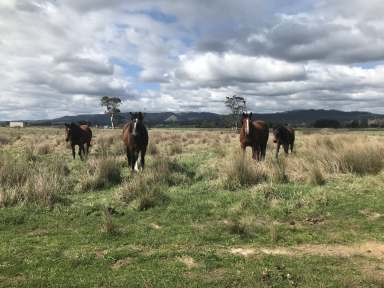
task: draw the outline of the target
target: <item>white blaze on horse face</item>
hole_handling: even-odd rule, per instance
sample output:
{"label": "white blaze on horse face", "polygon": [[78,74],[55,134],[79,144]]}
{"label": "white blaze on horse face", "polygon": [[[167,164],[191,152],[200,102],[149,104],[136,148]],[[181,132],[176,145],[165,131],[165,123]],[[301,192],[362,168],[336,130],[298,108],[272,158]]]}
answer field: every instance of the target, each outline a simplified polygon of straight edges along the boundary
{"label": "white blaze on horse face", "polygon": [[137,123],[137,119],[134,120],[133,134],[134,135],[136,135],[136,129]]}
{"label": "white blaze on horse face", "polygon": [[245,131],[246,135],[249,135],[249,118],[246,119],[245,127]]}

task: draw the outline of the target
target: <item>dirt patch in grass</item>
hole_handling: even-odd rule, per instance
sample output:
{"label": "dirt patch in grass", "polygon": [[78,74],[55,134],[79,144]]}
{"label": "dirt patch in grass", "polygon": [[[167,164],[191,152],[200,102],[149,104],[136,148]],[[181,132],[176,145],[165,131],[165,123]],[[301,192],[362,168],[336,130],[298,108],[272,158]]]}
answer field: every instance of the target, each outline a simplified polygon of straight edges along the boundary
{"label": "dirt patch in grass", "polygon": [[121,259],[112,264],[111,267],[113,269],[119,269],[123,267],[127,266],[133,263],[133,259],[129,257],[127,258]]}
{"label": "dirt patch in grass", "polygon": [[189,269],[197,268],[199,265],[199,264],[195,262],[195,261],[192,257],[188,256],[181,256],[183,257],[178,257],[177,260],[182,263]]}
{"label": "dirt patch in grass", "polygon": [[151,223],[149,226],[154,229],[157,230],[161,229],[162,227],[159,225],[155,223]]}
{"label": "dirt patch in grass", "polygon": [[195,279],[202,279],[208,282],[216,282],[221,280],[225,278],[226,275],[228,275],[228,269],[224,268],[217,268],[212,270],[211,270],[204,273],[203,274],[198,272],[192,272],[192,271],[185,273],[186,278]]}
{"label": "dirt patch in grass", "polygon": [[368,220],[373,221],[378,219],[382,217],[383,215],[377,212],[368,210],[361,210],[360,213],[367,217]]}
{"label": "dirt patch in grass", "polygon": [[369,241],[367,242],[350,245],[345,245],[307,244],[290,247],[277,247],[273,248],[257,247],[244,247],[230,248],[229,253],[246,257],[258,254],[281,255],[295,256],[306,255],[311,255],[333,257],[345,257],[362,256],[384,261],[384,243],[373,241]]}

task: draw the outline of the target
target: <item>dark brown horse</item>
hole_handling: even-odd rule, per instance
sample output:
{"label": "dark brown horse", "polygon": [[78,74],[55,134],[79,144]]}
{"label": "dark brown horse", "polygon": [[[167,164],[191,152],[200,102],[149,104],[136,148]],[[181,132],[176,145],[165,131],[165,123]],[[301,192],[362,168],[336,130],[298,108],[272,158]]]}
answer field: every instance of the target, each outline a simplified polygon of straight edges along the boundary
{"label": "dark brown horse", "polygon": [[88,124],[82,124],[78,125],[74,123],[68,124],[66,122],[65,127],[66,135],[66,139],[67,143],[69,140],[71,147],[72,151],[73,159],[75,159],[75,146],[77,145],[79,146],[79,150],[78,154],[81,160],[84,160],[83,156],[87,157],[89,153],[90,145],[91,147],[92,132]]}
{"label": "dark brown horse", "polygon": [[124,126],[122,138],[124,143],[126,147],[126,151],[128,162],[129,167],[133,170],[131,171],[138,170],[137,162],[140,153],[141,160],[140,158],[141,169],[144,169],[145,161],[145,156],[148,144],[148,132],[143,122],[144,118],[143,113],[140,112],[136,113],[131,113],[131,121]]}
{"label": "dark brown horse", "polygon": [[265,159],[266,151],[267,144],[269,135],[269,128],[267,124],[263,121],[257,120],[259,121],[252,121],[252,113],[248,114],[243,112],[242,119],[242,127],[240,131],[240,139],[241,147],[243,150],[243,154],[245,151],[247,146],[252,146],[252,158],[258,161]]}
{"label": "dark brown horse", "polygon": [[278,126],[273,129],[273,132],[274,138],[273,142],[276,143],[276,158],[278,158],[280,147],[282,145],[284,149],[285,154],[288,155],[289,148],[291,150],[291,154],[293,152],[293,148],[295,139],[295,132],[293,128],[286,127],[282,126]]}

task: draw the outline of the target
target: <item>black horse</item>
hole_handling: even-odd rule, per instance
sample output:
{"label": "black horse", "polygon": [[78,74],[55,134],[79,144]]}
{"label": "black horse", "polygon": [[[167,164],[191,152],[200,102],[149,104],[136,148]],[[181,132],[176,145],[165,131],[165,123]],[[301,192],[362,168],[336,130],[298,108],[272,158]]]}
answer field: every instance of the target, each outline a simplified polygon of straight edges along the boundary
{"label": "black horse", "polygon": [[138,158],[140,153],[141,169],[144,169],[145,161],[145,156],[149,140],[147,128],[145,126],[143,121],[144,117],[143,113],[140,112],[136,113],[131,113],[131,121],[124,125],[122,138],[124,143],[126,147],[126,151],[128,162],[129,167],[133,170],[131,171],[138,170],[137,163]]}
{"label": "black horse", "polygon": [[66,139],[67,143],[69,140],[71,147],[72,151],[73,159],[75,159],[75,146],[77,145],[79,146],[79,150],[78,154],[81,160],[84,160],[83,156],[87,157],[89,153],[90,145],[91,147],[92,132],[88,124],[82,123],[78,125],[74,123],[69,124],[65,123]]}
{"label": "black horse", "polygon": [[276,158],[278,158],[279,150],[281,145],[283,146],[285,154],[288,155],[289,148],[290,149],[292,154],[294,145],[295,137],[295,132],[293,128],[286,127],[282,126],[278,126],[273,129],[273,132],[274,138],[273,142],[277,144],[276,149]]}

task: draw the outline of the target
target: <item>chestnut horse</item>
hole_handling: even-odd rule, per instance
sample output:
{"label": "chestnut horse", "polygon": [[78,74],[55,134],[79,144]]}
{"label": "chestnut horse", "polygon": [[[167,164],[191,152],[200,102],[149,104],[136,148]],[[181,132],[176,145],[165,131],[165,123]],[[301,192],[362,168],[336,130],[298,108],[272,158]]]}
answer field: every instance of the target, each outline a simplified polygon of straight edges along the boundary
{"label": "chestnut horse", "polygon": [[252,113],[248,114],[243,112],[242,119],[242,127],[240,131],[240,141],[242,150],[244,155],[247,146],[252,146],[252,159],[259,161],[265,159],[266,151],[267,144],[269,135],[269,128],[267,124],[263,121],[257,120],[259,121],[252,121]]}
{"label": "chestnut horse", "polygon": [[144,169],[145,161],[145,156],[148,144],[148,132],[143,122],[144,117],[142,112],[137,113],[131,113],[131,121],[124,125],[122,137],[124,143],[126,147],[126,151],[128,162],[129,167],[133,170],[131,171],[138,170],[138,166],[137,163],[139,155],[140,154],[141,169]]}
{"label": "chestnut horse", "polygon": [[72,122],[73,123],[69,124],[65,123],[66,141],[67,142],[69,141],[71,146],[73,159],[75,159],[75,146],[77,145],[79,146],[79,150],[78,154],[81,160],[84,160],[83,156],[87,157],[89,153],[90,145],[91,147],[92,132],[88,124],[82,124],[78,125]]}
{"label": "chestnut horse", "polygon": [[289,148],[291,150],[291,154],[293,152],[293,148],[295,139],[295,132],[293,128],[288,128],[283,126],[279,126],[273,129],[273,131],[274,138],[273,142],[276,143],[276,158],[278,158],[280,147],[282,145],[284,149],[285,154],[288,155]]}

